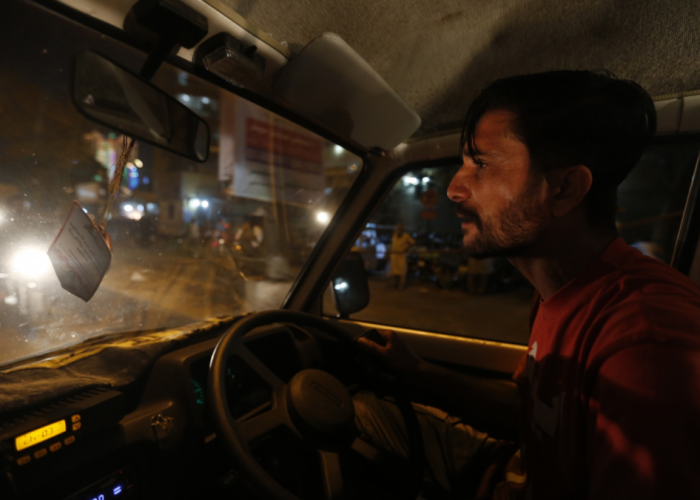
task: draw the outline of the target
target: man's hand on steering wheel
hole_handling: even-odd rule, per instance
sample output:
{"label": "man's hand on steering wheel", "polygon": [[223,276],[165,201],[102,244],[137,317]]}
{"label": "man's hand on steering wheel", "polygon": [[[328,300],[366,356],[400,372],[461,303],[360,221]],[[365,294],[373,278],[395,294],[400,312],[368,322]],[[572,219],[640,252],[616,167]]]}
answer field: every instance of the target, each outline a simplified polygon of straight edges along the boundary
{"label": "man's hand on steering wheel", "polygon": [[[274,324],[294,324],[297,328],[312,327],[330,336],[345,346],[348,358],[352,360],[357,345],[349,335],[334,322],[310,314],[281,310],[253,314],[237,322],[221,338],[212,355],[209,373],[210,414],[217,434],[233,460],[238,471],[254,492],[263,498],[278,500],[301,500],[296,493],[299,485],[296,477],[279,483],[253,454],[256,444],[280,429],[319,461],[323,495],[326,500],[347,499],[348,487],[356,482],[345,480],[343,471],[346,457],[355,452],[352,445],[357,438],[354,423],[354,408],[351,396],[344,384],[329,373],[316,368],[304,367],[287,381],[281,379],[249,349],[244,337],[257,328]],[[383,392],[394,397],[407,429],[410,452],[407,479],[393,486],[396,498],[409,500],[415,498],[421,486],[425,462],[424,448],[419,422],[408,396],[399,384],[379,384]],[[234,418],[230,410],[228,365],[231,358],[236,363],[246,366],[268,385],[271,391],[270,405],[244,418]],[[382,378],[381,373],[373,370],[369,382]],[[392,349],[399,349],[399,341],[397,336],[392,345]],[[302,342],[317,342],[312,334]],[[387,346],[377,346],[388,352]],[[411,352],[404,346],[404,353]]]}
{"label": "man's hand on steering wheel", "polygon": [[420,374],[420,367],[423,362],[405,343],[396,333],[390,330],[371,330],[367,334],[357,339],[357,343],[359,347],[378,358],[384,365],[396,375],[404,379],[409,380],[415,379]]}

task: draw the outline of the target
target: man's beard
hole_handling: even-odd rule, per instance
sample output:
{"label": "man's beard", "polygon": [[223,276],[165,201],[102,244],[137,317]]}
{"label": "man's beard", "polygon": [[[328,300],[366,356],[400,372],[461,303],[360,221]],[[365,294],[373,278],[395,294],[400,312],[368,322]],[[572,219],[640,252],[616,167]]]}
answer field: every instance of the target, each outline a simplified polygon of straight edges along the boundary
{"label": "man's beard", "polygon": [[522,193],[504,209],[498,213],[485,219],[472,209],[459,205],[454,205],[454,211],[462,218],[463,222],[470,222],[474,224],[478,231],[469,243],[464,240],[464,249],[469,256],[478,259],[493,257],[514,257],[523,254],[539,237],[545,224],[546,216],[544,209],[537,204],[535,187],[533,183],[529,183]]}

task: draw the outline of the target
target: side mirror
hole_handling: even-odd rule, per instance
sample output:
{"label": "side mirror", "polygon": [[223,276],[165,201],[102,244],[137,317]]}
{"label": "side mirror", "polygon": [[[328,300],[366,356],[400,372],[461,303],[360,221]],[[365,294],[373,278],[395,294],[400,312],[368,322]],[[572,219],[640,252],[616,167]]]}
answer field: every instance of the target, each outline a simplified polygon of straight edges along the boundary
{"label": "side mirror", "polygon": [[331,281],[331,285],[336,309],[341,317],[347,317],[351,314],[358,312],[365,308],[369,303],[370,298],[368,280],[364,261],[360,253],[350,252],[340,265]]}
{"label": "side mirror", "polygon": [[136,138],[199,162],[205,162],[209,153],[210,134],[208,124],[191,110],[171,96],[138,76],[93,52],[86,52],[76,56],[73,79],[73,101],[78,110],[89,119],[131,137]]}

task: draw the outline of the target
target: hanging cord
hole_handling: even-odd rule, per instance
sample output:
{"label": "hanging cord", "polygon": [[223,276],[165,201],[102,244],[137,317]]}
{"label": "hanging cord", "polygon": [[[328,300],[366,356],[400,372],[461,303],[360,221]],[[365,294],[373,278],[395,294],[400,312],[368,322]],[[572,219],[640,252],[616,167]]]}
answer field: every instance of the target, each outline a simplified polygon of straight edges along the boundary
{"label": "hanging cord", "polygon": [[127,136],[123,135],[122,151],[117,163],[114,174],[108,186],[107,202],[105,205],[96,222],[98,227],[106,237],[106,232],[105,230],[108,218],[119,190],[125,165],[135,143],[135,139],[131,139],[131,140],[127,147],[128,140]]}

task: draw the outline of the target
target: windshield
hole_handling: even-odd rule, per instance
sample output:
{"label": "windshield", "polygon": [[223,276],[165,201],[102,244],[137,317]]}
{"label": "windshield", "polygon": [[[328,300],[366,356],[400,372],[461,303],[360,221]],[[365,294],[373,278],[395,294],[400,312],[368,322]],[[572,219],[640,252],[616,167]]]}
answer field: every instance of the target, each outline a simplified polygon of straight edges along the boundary
{"label": "windshield", "polygon": [[38,19],[33,15],[31,30],[20,21],[27,16],[6,16],[0,36],[4,48],[0,124],[0,311],[0,365],[107,333],[142,331],[179,326],[214,316],[236,314],[278,307],[360,170],[361,160],[341,147],[223,89],[172,66],[163,65],[152,81],[208,121],[212,135],[210,157],[202,164],[138,141],[129,158],[107,228],[111,238],[113,254],[111,267],[93,298],[87,303],[62,289],[46,253],[76,199],[88,214],[96,214],[106,203],[107,186],[122,148],[122,136],[84,118],[71,103],[71,71],[75,56],[88,49],[100,52],[118,63],[138,71],[144,56],[92,31],[43,12]]}

